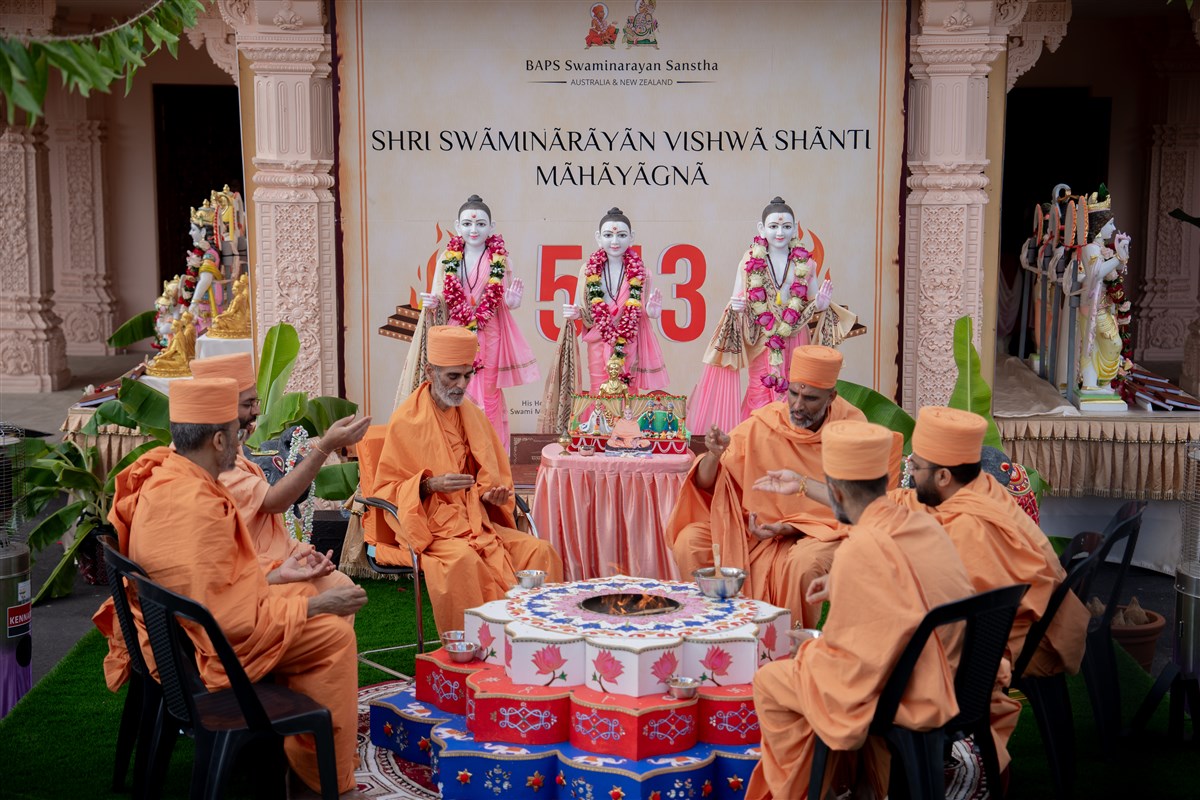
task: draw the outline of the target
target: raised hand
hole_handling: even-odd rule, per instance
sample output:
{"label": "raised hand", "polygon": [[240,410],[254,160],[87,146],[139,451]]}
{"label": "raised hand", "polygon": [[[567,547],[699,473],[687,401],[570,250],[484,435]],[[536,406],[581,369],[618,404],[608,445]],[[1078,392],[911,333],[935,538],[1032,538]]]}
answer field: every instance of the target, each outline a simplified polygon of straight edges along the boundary
{"label": "raised hand", "polygon": [[801,486],[806,480],[805,476],[791,470],[775,470],[769,472],[764,476],[757,479],[753,485],[752,489],[785,495],[792,495],[797,493],[801,490]]}
{"label": "raised hand", "polygon": [[515,278],[506,291],[505,296],[505,303],[509,309],[517,309],[521,304],[523,296],[523,281],[519,278]]}
{"label": "raised hand", "polygon": [[428,307],[431,310],[435,310],[440,304],[440,298],[438,295],[431,293],[422,293],[419,295],[421,302],[422,308]]}
{"label": "raised hand", "polygon": [[288,583],[312,580],[330,574],[334,569],[332,558],[332,550],[325,554],[320,554],[310,549],[296,551],[281,563],[275,571],[278,583]]}
{"label": "raised hand", "polygon": [[647,316],[652,319],[657,319],[661,314],[662,306],[661,293],[657,288],[651,292],[645,306]]}
{"label": "raised hand", "polygon": [[563,312],[565,320],[574,320],[580,318],[581,313],[578,307],[573,304],[563,304]]}
{"label": "raised hand", "polygon": [[816,301],[816,307],[818,311],[825,311],[829,306],[831,301],[833,289],[832,283],[830,279],[826,278],[822,283],[817,293]]}
{"label": "raised hand", "polygon": [[730,444],[731,440],[729,436],[720,430],[719,426],[713,425],[705,436],[705,444],[709,452],[719,459]]}
{"label": "raised hand", "polygon": [[737,312],[741,312],[745,310],[746,306],[746,298],[742,295],[735,295],[729,299],[729,306],[732,311]]}
{"label": "raised hand", "polygon": [[334,422],[320,439],[318,443],[321,450],[328,454],[359,442],[370,427],[371,417],[365,416],[357,419],[352,415]]}

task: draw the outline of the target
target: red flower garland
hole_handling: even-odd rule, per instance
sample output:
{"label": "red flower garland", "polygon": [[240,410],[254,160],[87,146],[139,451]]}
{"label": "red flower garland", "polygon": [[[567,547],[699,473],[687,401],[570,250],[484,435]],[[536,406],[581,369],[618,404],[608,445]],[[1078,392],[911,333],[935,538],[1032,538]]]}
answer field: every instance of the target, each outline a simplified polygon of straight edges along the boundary
{"label": "red flower garland", "polygon": [[485,326],[494,316],[504,297],[503,279],[507,268],[507,254],[502,237],[498,235],[491,235],[485,242],[489,267],[488,284],[478,305],[473,306],[458,276],[464,250],[464,240],[458,236],[452,237],[442,261],[445,267],[445,277],[443,292],[450,320],[476,333]]}
{"label": "red flower garland", "polygon": [[[645,273],[644,263],[635,250],[629,248],[623,256],[625,279],[630,288],[629,296],[621,310],[615,313],[604,299],[602,275],[609,258],[602,248],[591,255],[585,269],[586,296],[594,321],[594,326],[599,327],[602,340],[613,347],[615,356],[625,363],[627,348],[635,342],[642,311],[641,299],[644,287]],[[631,377],[626,370],[621,377],[627,383],[631,383]]]}

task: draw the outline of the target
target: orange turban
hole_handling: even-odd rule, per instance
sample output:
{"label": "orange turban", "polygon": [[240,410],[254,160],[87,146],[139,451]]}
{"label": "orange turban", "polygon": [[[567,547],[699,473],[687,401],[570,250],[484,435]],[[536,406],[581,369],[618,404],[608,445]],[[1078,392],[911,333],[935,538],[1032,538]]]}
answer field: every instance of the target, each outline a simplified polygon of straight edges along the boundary
{"label": "orange turban", "polygon": [[440,367],[448,367],[473,364],[478,350],[478,340],[475,334],[463,327],[457,326],[435,326],[429,330],[427,338],[427,359],[430,364]]}
{"label": "orange turban", "polygon": [[256,385],[256,380],[252,356],[248,353],[237,353],[193,360],[190,364],[193,377],[198,379],[221,378],[230,378],[236,381],[239,392],[243,392]]}
{"label": "orange turban", "polygon": [[954,408],[929,406],[920,409],[912,438],[912,449],[914,454],[938,466],[949,467],[980,462],[983,439],[987,430],[987,421],[978,414]]}
{"label": "orange turban", "polygon": [[236,381],[230,378],[210,378],[171,381],[169,388],[169,418],[172,423],[221,425],[239,419],[239,394]]}
{"label": "orange turban", "polygon": [[836,385],[843,361],[842,353],[830,347],[819,345],[805,345],[794,348],[789,373],[789,383],[802,383],[816,388],[829,389]]}
{"label": "orange turban", "polygon": [[887,476],[893,445],[893,432],[877,424],[854,420],[841,420],[826,424],[821,430],[822,459],[824,471],[828,477],[840,480],[871,480]]}

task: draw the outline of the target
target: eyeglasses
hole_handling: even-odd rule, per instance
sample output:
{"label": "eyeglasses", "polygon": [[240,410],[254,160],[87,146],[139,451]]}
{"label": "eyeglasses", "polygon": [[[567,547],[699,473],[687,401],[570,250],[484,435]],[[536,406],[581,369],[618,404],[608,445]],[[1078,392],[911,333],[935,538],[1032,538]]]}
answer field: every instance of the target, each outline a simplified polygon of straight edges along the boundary
{"label": "eyeglasses", "polygon": [[236,438],[240,445],[242,442],[243,444],[246,439],[249,431],[245,428],[239,427]]}
{"label": "eyeglasses", "polygon": [[904,457],[905,458],[904,462],[907,472],[911,474],[915,470],[935,469],[935,465],[918,465],[913,459],[912,453]]}

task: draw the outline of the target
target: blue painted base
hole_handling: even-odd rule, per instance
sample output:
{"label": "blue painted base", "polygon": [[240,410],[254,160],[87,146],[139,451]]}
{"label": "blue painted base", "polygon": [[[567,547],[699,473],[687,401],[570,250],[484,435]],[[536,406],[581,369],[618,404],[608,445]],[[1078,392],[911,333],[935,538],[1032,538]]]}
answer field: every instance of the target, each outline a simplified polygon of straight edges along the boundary
{"label": "blue painted base", "polygon": [[702,744],[681,753],[637,761],[585,752],[565,743],[552,745],[517,745],[476,741],[467,728],[466,717],[448,714],[417,700],[413,688],[371,702],[370,733],[374,745],[394,751],[402,759],[433,766],[434,776],[445,800],[492,798],[505,794],[524,797],[601,800],[683,800],[687,798],[737,799],[745,796],[745,788],[759,756],[758,746],[717,746]]}

